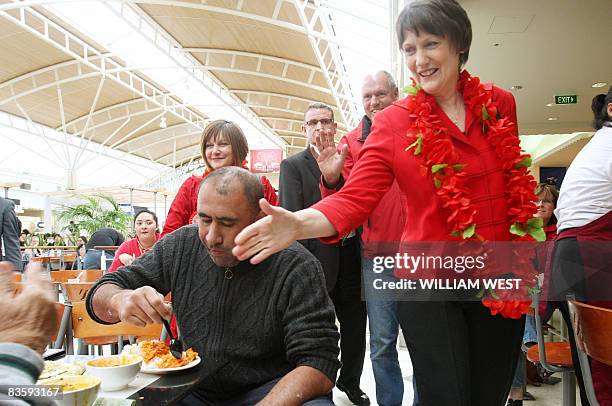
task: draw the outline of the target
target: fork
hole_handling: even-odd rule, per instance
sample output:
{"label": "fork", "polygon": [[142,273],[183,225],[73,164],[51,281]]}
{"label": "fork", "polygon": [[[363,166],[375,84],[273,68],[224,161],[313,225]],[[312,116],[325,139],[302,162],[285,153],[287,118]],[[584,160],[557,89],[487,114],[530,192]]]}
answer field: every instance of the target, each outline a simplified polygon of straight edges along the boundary
{"label": "fork", "polygon": [[170,351],[173,356],[177,359],[181,359],[183,354],[183,344],[181,340],[177,337],[175,338],[171,330],[169,322],[165,319],[162,319],[164,326],[169,334],[170,340]]}

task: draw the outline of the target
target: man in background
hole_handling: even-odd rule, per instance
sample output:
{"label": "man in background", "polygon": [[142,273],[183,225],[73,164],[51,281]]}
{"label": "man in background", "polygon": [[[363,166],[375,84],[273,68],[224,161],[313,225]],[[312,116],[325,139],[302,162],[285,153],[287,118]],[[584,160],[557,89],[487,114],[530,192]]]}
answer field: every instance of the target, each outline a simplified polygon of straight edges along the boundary
{"label": "man in background", "polygon": [[[342,367],[336,384],[339,390],[343,390],[355,405],[370,405],[369,397],[360,389],[360,381],[365,353],[365,332],[367,315],[365,305],[361,298],[361,272],[359,240],[354,231],[343,239],[341,243],[332,245],[325,244],[316,239],[309,239],[300,241],[321,263],[324,271],[327,289],[333,302],[340,327],[340,344]],[[319,134],[335,135],[337,126],[335,122],[332,108],[322,103],[313,103],[306,110],[302,129],[309,142],[305,150],[281,161],[279,187],[280,191],[279,198],[280,206],[293,212],[307,208],[321,200],[319,185],[321,172],[311,149],[314,137]]]}
{"label": "man in background", "polygon": [[21,254],[19,246],[20,223],[16,215],[13,202],[7,199],[0,197],[0,244],[2,249],[0,253],[0,260],[10,262],[14,270],[22,270],[22,263]]}

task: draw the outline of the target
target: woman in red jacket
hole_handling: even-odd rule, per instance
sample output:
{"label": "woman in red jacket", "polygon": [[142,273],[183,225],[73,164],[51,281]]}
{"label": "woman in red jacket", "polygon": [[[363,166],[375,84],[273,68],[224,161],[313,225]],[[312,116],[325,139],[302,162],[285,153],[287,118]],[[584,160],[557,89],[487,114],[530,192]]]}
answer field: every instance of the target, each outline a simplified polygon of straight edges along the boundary
{"label": "woman in red jacket", "polygon": [[122,243],[115,254],[115,258],[108,272],[115,272],[119,267],[131,264],[134,260],[152,249],[154,244],[158,241],[160,237],[158,227],[158,220],[156,214],[146,209],[138,212],[134,217],[134,228],[136,233],[135,237]]}
{"label": "woman in red jacket", "polygon": [[[469,240],[506,241],[544,239],[542,227],[533,218],[536,210],[534,190],[537,184],[528,172],[531,159],[520,150],[514,98],[510,93],[490,84],[484,84],[461,68],[467,62],[471,41],[471,24],[465,11],[456,0],[416,0],[408,3],[397,20],[397,36],[414,82],[408,89],[409,96],[378,113],[369,136],[348,181],[340,191],[307,209],[293,213],[259,202],[268,216],[246,228],[237,236],[234,254],[241,260],[249,258],[255,264],[298,239],[325,237],[328,242],[336,241],[364,222],[396,179],[407,211],[402,243],[425,242],[443,242],[437,246]],[[413,364],[420,404],[442,406],[491,406],[505,403],[517,361],[528,302],[483,300],[484,306],[476,301],[442,300],[414,301],[414,295],[422,293],[408,290],[398,305],[398,315]],[[314,142],[321,153],[320,159],[342,167],[346,152],[338,153],[332,138],[318,137]],[[504,261],[514,266],[526,260],[515,256]]]}
{"label": "woman in red jacket", "polygon": [[[162,237],[187,224],[197,224],[197,195],[199,186],[203,178],[216,169],[228,166],[240,166],[245,167],[245,160],[249,150],[247,140],[243,132],[235,123],[224,120],[217,120],[210,123],[203,131],[201,142],[201,153],[207,169],[202,176],[194,175],[188,178],[181,186],[170,208],[163,228]],[[276,192],[266,177],[261,176],[265,199],[274,206],[278,205],[278,200]]]}
{"label": "woman in red jacket", "polygon": [[[207,169],[202,176],[192,175],[182,184],[168,212],[161,237],[166,235],[183,226],[190,224],[197,224],[197,197],[200,184],[203,179],[214,170],[228,166],[240,166],[245,168],[245,160],[249,150],[247,140],[243,132],[235,123],[225,120],[217,120],[212,122],[204,129],[201,140],[201,153]],[[278,206],[278,198],[275,190],[266,177],[262,175],[261,179],[265,199],[273,206]],[[176,320],[173,315],[171,322],[171,327],[173,334],[177,334]]]}

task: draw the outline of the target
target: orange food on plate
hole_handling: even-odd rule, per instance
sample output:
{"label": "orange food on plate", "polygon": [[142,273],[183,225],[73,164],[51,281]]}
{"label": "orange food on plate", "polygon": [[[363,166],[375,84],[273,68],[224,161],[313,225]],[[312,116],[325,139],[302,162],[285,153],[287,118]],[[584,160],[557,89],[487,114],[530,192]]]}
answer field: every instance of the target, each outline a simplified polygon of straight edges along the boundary
{"label": "orange food on plate", "polygon": [[145,362],[147,363],[156,358],[160,359],[155,363],[158,368],[174,368],[184,366],[195,360],[198,355],[191,347],[186,351],[184,351],[181,359],[176,359],[170,352],[168,345],[164,342],[154,340],[141,342],[139,345],[141,353]]}
{"label": "orange food on plate", "polygon": [[188,364],[197,358],[197,353],[190,348],[187,351],[183,352],[183,355],[181,359],[177,359],[170,353],[165,354],[161,357],[161,361],[155,364],[160,368],[174,368],[183,366]]}

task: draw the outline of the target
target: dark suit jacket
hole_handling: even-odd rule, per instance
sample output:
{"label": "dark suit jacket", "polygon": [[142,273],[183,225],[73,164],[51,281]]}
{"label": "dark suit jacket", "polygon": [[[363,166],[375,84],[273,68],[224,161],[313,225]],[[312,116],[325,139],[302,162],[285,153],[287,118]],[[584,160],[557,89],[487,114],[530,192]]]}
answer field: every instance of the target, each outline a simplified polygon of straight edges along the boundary
{"label": "dark suit jacket", "polygon": [[[280,166],[279,195],[279,205],[284,208],[293,212],[307,208],[321,200],[319,185],[321,174],[317,162],[308,148],[307,149],[283,160]],[[332,290],[336,283],[339,269],[340,248],[335,245],[324,244],[317,239],[299,240],[321,263],[324,270],[328,292]]]}
{"label": "dark suit jacket", "polygon": [[19,233],[20,235],[19,223],[14,208],[14,203],[11,201],[0,197],[0,241],[4,246],[4,254],[0,253],[0,260],[11,262],[16,270],[21,270],[22,264],[21,254],[19,246]]}

